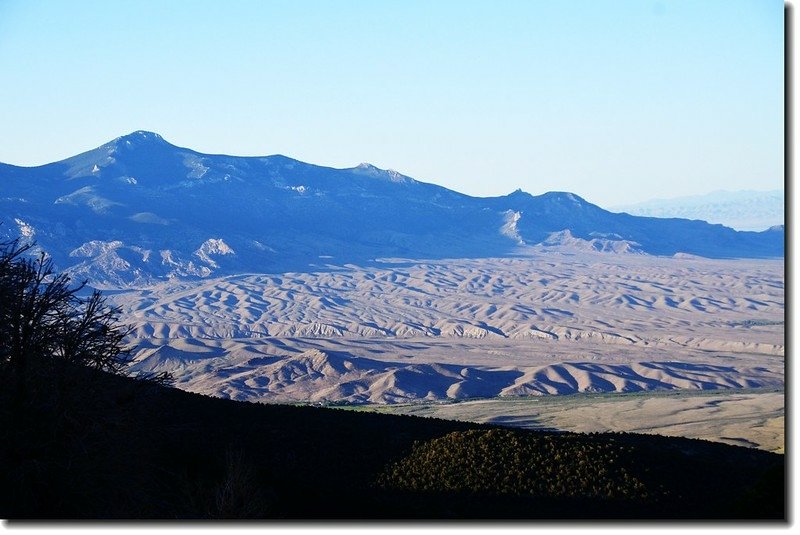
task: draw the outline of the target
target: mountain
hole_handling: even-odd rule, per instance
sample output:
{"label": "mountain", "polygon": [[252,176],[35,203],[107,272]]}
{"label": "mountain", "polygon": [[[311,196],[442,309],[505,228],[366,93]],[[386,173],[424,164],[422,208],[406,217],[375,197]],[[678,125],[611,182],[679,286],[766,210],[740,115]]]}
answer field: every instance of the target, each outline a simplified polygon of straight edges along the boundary
{"label": "mountain", "polygon": [[652,217],[697,219],[720,224],[739,230],[761,231],[776,226],[784,224],[785,195],[783,190],[761,191],[748,191],[716,191],[704,195],[690,196],[668,199],[656,199],[629,205],[614,207],[610,210],[617,212],[625,212],[635,215]]}
{"label": "mountain", "polygon": [[141,286],[166,278],[192,278],[235,273],[305,270],[327,264],[362,263],[385,257],[431,258],[508,256],[530,247],[541,249],[581,249],[661,255],[688,254],[719,258],[783,256],[783,228],[762,232],[738,232],[720,225],[682,219],[661,219],[612,213],[567,192],[552,192],[537,196],[519,191],[500,197],[476,198],[367,164],[342,170],[309,164],[283,156],[243,157],[204,154],[172,145],[156,133],[138,131],[66,160],[30,168],[0,164],[0,235],[33,240],[53,258],[58,268],[102,286]]}

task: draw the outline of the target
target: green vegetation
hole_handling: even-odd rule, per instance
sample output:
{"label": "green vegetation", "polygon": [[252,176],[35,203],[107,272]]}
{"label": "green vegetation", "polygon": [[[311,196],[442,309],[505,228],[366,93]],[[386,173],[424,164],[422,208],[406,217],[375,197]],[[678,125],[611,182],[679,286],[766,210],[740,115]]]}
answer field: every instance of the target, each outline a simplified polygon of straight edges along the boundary
{"label": "green vegetation", "polygon": [[606,436],[601,438],[573,435],[556,435],[522,434],[507,429],[493,429],[487,431],[475,430],[456,432],[423,444],[417,444],[409,456],[394,464],[379,480],[384,486],[416,491],[491,493],[520,496],[587,498],[598,499],[628,499],[636,501],[657,501],[667,493],[659,486],[655,492],[636,476],[636,452],[633,446]]}
{"label": "green vegetation", "polygon": [[[490,503],[504,511],[506,502],[526,504],[528,513],[541,518],[561,518],[565,513],[574,518],[596,517],[609,518],[712,518],[749,517],[778,518],[782,509],[782,462],[766,463],[755,472],[750,472],[756,457],[766,461],[761,452],[724,448],[702,441],[628,434],[556,434],[506,429],[484,429],[454,432],[435,440],[416,444],[409,455],[387,468],[379,478],[379,486],[427,496],[435,501],[439,495],[462,496],[462,502],[476,505]],[[508,511],[514,517],[519,511]]]}

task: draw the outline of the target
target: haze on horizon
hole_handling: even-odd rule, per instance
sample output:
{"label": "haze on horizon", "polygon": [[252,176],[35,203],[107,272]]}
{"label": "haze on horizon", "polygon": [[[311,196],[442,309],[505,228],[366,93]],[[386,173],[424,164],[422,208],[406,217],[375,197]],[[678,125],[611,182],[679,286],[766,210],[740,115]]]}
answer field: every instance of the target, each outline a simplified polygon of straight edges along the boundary
{"label": "haze on horizon", "polygon": [[343,168],[366,162],[475,196],[503,195],[519,188],[529,192],[571,191],[602,207],[714,191],[783,189],[784,2],[756,0],[710,0],[702,3],[655,0],[452,2],[281,1],[193,2],[9,2],[0,3],[0,69],[14,75],[14,83],[0,85],[0,162],[34,166],[68,157],[140,128],[157,132],[172,143],[210,153],[259,156],[278,154],[321,165]]}

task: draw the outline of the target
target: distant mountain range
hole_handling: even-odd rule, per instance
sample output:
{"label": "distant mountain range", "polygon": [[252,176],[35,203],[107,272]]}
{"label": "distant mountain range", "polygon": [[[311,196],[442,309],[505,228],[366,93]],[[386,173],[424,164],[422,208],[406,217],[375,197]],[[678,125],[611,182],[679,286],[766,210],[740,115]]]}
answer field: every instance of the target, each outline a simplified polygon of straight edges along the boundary
{"label": "distant mountain range", "polygon": [[31,168],[0,164],[0,236],[36,241],[60,267],[102,286],[141,286],[167,278],[192,278],[235,273],[307,270],[315,265],[357,263],[388,257],[417,258],[484,257],[516,254],[526,247],[580,249],[661,255],[688,254],[719,258],[783,256],[783,227],[763,232],[738,232],[724,226],[683,219],[662,219],[609,212],[571,193],[551,192],[536,197],[519,190],[502,197],[476,198],[367,164],[347,169],[336,169],[304,163],[284,156],[244,157],[205,154],[172,145],[155,133],[138,131],[66,160]]}
{"label": "distant mountain range", "polygon": [[681,218],[701,220],[725,225],[738,230],[761,231],[784,223],[785,196],[783,190],[761,191],[717,191],[702,195],[665,199],[656,199],[634,204],[613,207],[609,210],[616,212],[626,212],[633,215],[668,218]]}

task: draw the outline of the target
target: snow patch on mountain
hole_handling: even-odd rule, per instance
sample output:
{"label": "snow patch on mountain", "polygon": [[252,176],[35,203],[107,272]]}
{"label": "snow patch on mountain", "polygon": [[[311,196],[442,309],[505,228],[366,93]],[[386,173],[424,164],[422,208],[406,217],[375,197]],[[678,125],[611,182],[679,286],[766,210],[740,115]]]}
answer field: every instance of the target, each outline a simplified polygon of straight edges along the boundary
{"label": "snow patch on mountain", "polygon": [[114,151],[103,151],[102,153],[98,149],[75,159],[73,164],[65,171],[64,175],[70,179],[77,179],[89,177],[97,178],[101,171],[105,168],[115,163]]}
{"label": "snow patch on mountain", "polygon": [[257,240],[250,240],[250,244],[255,248],[260,251],[265,251],[273,253],[276,253],[277,251],[271,247]]}
{"label": "snow patch on mountain", "polygon": [[368,163],[362,163],[354,168],[350,169],[351,172],[358,174],[386,180],[396,183],[411,183],[416,182],[411,178],[406,176],[394,170],[390,169],[385,170]]}
{"label": "snow patch on mountain", "polygon": [[169,225],[170,221],[155,214],[151,212],[139,212],[129,217],[129,219],[138,223],[151,224],[165,225]]}
{"label": "snow patch on mountain", "polygon": [[525,241],[521,238],[517,224],[521,218],[521,214],[519,211],[507,210],[505,213],[504,223],[500,230],[501,234],[510,238],[520,245],[524,245]]}
{"label": "snow patch on mountain", "polygon": [[93,186],[86,186],[66,195],[57,198],[53,204],[69,204],[77,206],[85,206],[89,208],[97,214],[106,214],[114,206],[122,206],[122,203],[117,202],[103,197],[97,194]]}
{"label": "snow patch on mountain", "polygon": [[126,147],[135,148],[150,144],[167,144],[163,137],[154,132],[139,130],[117,138],[108,144],[111,148],[119,147],[123,142]]}
{"label": "snow patch on mountain", "polygon": [[36,233],[34,227],[19,218],[15,218],[14,220],[18,227],[20,236],[23,242],[29,243],[33,240]]}
{"label": "snow patch on mountain", "polygon": [[195,155],[187,155],[184,161],[184,165],[189,169],[189,173],[187,174],[187,178],[194,179],[200,179],[208,172],[210,168],[204,165],[204,159]]}

